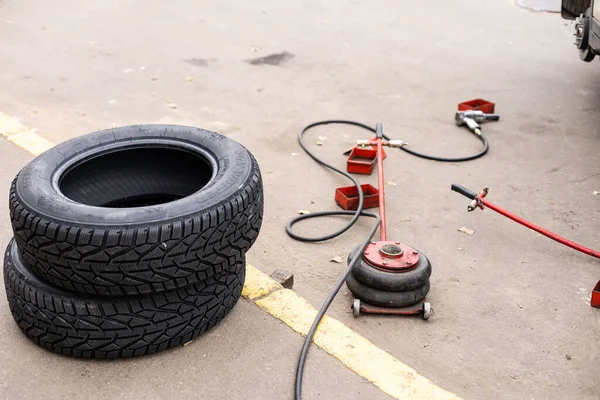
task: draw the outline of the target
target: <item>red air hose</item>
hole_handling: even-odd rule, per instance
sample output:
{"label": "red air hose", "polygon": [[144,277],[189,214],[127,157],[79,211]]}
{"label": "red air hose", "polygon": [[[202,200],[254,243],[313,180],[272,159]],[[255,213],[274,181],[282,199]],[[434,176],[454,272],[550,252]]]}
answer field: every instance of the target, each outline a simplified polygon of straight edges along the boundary
{"label": "red air hose", "polygon": [[591,249],[560,236],[544,228],[534,224],[516,215],[511,213],[496,205],[481,197],[480,200],[483,205],[511,219],[516,222],[525,226],[562,244],[589,255],[593,257],[600,258],[600,252]]}
{"label": "red air hose", "polygon": [[[473,200],[467,209],[472,212],[476,207],[483,209],[487,207],[512,220],[554,240],[564,245],[591,256],[600,259],[600,252],[594,250],[569,240],[546,229],[530,222],[492,203],[485,198],[488,192],[487,187],[478,194],[460,185],[452,184],[451,189]],[[590,303],[591,307],[600,308],[600,280],[593,290]]]}
{"label": "red air hose", "polygon": [[451,189],[473,200],[471,204],[468,208],[469,211],[473,211],[477,207],[482,208],[487,207],[512,220],[554,240],[562,244],[589,255],[600,259],[600,252],[591,249],[562,237],[544,228],[530,222],[492,203],[484,198],[487,194],[487,188],[478,194],[460,185],[452,184]]}

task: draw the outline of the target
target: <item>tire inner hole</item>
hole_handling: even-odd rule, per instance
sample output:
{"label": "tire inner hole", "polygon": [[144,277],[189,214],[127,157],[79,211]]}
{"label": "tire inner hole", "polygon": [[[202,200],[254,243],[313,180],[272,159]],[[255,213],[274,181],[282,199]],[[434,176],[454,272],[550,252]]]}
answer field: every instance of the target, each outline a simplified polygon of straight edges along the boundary
{"label": "tire inner hole", "polygon": [[68,170],[59,180],[59,190],[67,197],[73,201],[92,206],[115,208],[141,207],[168,203],[188,196],[200,190],[210,181],[213,172],[210,164],[203,156],[186,150],[167,147],[144,147],[115,151],[85,160]]}

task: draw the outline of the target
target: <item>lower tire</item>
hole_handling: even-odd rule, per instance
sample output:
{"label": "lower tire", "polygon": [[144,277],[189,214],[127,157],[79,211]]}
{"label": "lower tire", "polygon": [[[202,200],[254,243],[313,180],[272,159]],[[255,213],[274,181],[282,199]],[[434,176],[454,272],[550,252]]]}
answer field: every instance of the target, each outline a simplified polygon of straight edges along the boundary
{"label": "lower tire", "polygon": [[40,280],[23,261],[15,243],[12,239],[5,253],[4,266],[4,279],[7,297],[12,315],[23,332],[38,345],[56,353],[85,358],[121,358],[150,354],[185,344],[219,323],[230,311],[240,297],[245,276],[245,262],[239,263],[236,268],[216,274],[205,281],[169,291],[147,295],[124,297],[99,297],[69,292]]}
{"label": "lower tire", "polygon": [[[393,291],[400,292],[413,290],[425,285],[432,273],[432,267],[428,258],[419,251],[419,261],[417,265],[414,269],[404,272],[385,272],[377,269],[372,266],[362,257],[355,263],[352,269],[352,275],[361,283],[369,287],[380,289],[386,291]],[[348,263],[352,260],[361,246],[357,246],[348,256]]]}
{"label": "lower tire", "polygon": [[414,304],[424,299],[429,291],[430,287],[429,281],[427,280],[424,286],[411,290],[399,292],[385,291],[374,289],[363,284],[358,281],[350,274],[346,281],[346,285],[355,297],[365,302],[376,306],[387,307],[402,307]]}

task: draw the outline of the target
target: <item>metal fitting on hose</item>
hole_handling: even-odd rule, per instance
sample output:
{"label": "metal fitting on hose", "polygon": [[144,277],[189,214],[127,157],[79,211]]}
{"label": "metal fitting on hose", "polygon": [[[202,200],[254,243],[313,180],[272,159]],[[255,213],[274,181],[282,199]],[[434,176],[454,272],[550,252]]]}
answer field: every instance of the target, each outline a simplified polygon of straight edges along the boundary
{"label": "metal fitting on hose", "polygon": [[400,148],[408,144],[402,140],[396,139],[392,139],[394,140],[389,140],[387,143],[388,146],[392,148]]}
{"label": "metal fitting on hose", "polygon": [[468,211],[471,212],[475,210],[477,208],[484,209],[484,207],[483,203],[481,199],[486,197],[489,192],[489,188],[487,186],[482,189],[482,190],[470,203],[467,208]]}

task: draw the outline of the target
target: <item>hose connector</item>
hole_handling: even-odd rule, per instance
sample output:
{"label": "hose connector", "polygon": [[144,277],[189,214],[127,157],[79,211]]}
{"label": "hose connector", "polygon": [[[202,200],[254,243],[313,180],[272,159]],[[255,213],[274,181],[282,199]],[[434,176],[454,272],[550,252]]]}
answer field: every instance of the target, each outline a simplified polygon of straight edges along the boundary
{"label": "hose connector", "polygon": [[388,141],[388,146],[392,148],[399,148],[403,147],[408,144],[402,140],[397,139],[393,139]]}
{"label": "hose connector", "polygon": [[371,141],[369,140],[357,140],[357,146],[363,148],[364,148],[371,145]]}
{"label": "hose connector", "polygon": [[470,212],[474,211],[475,209],[479,208],[483,210],[484,206],[481,200],[482,198],[486,197],[489,192],[489,188],[487,186],[482,189],[482,190],[471,202],[466,209]]}

